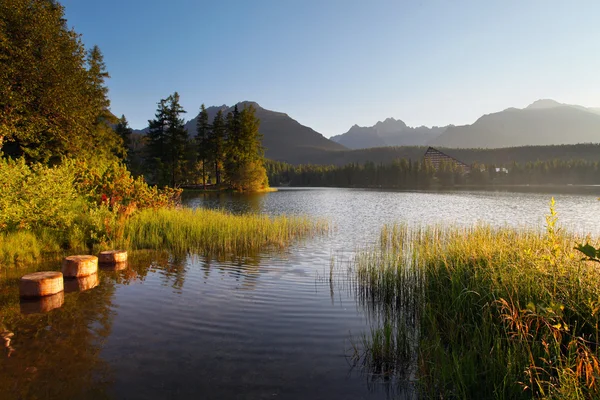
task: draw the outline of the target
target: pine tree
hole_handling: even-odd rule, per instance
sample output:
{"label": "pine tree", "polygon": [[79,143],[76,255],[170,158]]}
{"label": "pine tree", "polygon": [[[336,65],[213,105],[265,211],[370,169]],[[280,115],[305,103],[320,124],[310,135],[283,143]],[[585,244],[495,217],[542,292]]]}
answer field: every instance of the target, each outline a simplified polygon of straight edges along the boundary
{"label": "pine tree", "polygon": [[[62,156],[81,156],[86,157],[111,156],[119,139],[106,124],[99,124],[99,110],[108,110],[108,99],[104,81],[108,77],[100,51],[96,46],[87,54],[78,34],[68,28],[64,16],[64,9],[58,2],[50,0],[1,0],[0,5],[0,146],[5,155],[13,157],[25,156],[27,160],[52,164],[60,162]],[[104,121],[108,120],[109,114],[103,114]]]}
{"label": "pine tree", "polygon": [[197,124],[196,147],[197,158],[202,164],[202,182],[204,189],[206,185],[206,165],[208,161],[210,148],[209,138],[211,134],[211,128],[209,124],[207,111],[203,103],[201,106],[200,112],[197,118]]}
{"label": "pine tree", "polygon": [[242,147],[241,116],[236,103],[232,112],[228,113],[226,118],[227,122],[227,139],[225,147],[225,154],[224,167],[227,179],[229,182],[230,170],[232,174],[237,170],[237,166],[242,157],[243,148]]}
{"label": "pine tree", "polygon": [[[230,131],[234,136],[228,139],[227,171],[228,183],[233,189],[241,191],[254,191],[264,189],[268,187],[268,181],[264,164],[264,150],[261,143],[262,136],[259,132],[260,121],[255,117],[255,110],[253,106],[249,105],[239,112],[239,116],[232,115],[230,118]],[[239,120],[239,131],[236,130],[237,122]]]}
{"label": "pine tree", "polygon": [[212,127],[208,140],[209,146],[209,160],[213,165],[215,173],[215,184],[219,185],[221,182],[221,173],[224,160],[226,130],[226,124],[221,109],[216,114],[213,120]]}
{"label": "pine tree", "polygon": [[184,173],[186,161],[186,150],[189,144],[189,136],[185,126],[185,120],[179,116],[186,112],[179,102],[180,98],[179,94],[176,92],[167,98],[168,105],[166,117],[167,128],[166,133],[166,142],[167,162],[171,177],[171,187],[177,186]]}
{"label": "pine tree", "polygon": [[167,116],[167,99],[161,99],[158,104],[157,110],[155,114],[155,119],[148,121],[147,143],[145,149],[145,153],[146,174],[152,183],[165,185],[164,172],[164,166],[163,159],[166,142]]}
{"label": "pine tree", "polygon": [[133,131],[129,125],[125,115],[122,115],[119,119],[117,124],[115,127],[115,132],[122,138],[124,148],[129,152],[131,147],[131,135]]}
{"label": "pine tree", "polygon": [[110,112],[110,101],[108,97],[108,89],[105,82],[110,76],[106,69],[104,58],[98,46],[94,46],[88,53],[87,57],[88,73],[88,85],[90,104],[92,115],[91,137],[93,140],[93,147],[97,149],[97,153],[103,153],[102,155],[106,157],[113,155],[123,159],[127,156],[127,152],[122,139],[112,128],[114,124],[118,123],[118,119]]}
{"label": "pine tree", "polygon": [[189,143],[189,139],[187,131],[184,126],[184,120],[179,116],[186,112],[179,103],[179,94],[176,92],[165,99],[161,99],[158,105],[154,120],[149,120],[149,125],[147,151],[147,165],[150,173],[154,173],[154,182],[161,185],[170,184],[173,188],[179,184],[184,171],[186,160],[186,150]]}

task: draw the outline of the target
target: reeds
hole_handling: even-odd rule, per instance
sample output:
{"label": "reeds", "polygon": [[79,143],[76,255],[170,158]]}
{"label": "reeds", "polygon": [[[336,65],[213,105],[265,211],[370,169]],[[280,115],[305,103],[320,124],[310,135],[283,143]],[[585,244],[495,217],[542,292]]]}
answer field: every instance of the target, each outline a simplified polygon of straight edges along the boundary
{"label": "reeds", "polygon": [[329,230],[325,221],[296,216],[280,216],[272,217],[256,214],[236,215],[223,211],[179,208],[142,211],[128,220],[125,225],[123,243],[127,248],[140,249],[157,249],[178,252],[195,252],[207,254],[226,254],[245,255],[268,248],[282,248],[288,245],[294,240]]}
{"label": "reeds", "polygon": [[[585,239],[560,231],[556,225],[556,216],[552,207],[545,232],[524,229],[494,228],[483,225],[468,228],[452,227],[434,227],[414,229],[399,225],[383,227],[379,248],[361,253],[356,260],[357,288],[362,304],[368,309],[375,326],[362,342],[360,358],[376,374],[410,370],[416,371],[422,397],[453,398],[587,398],[600,396],[600,351],[599,347],[600,275],[597,263],[582,261],[581,256],[572,249]],[[406,338],[413,341],[417,356],[411,352]]]}

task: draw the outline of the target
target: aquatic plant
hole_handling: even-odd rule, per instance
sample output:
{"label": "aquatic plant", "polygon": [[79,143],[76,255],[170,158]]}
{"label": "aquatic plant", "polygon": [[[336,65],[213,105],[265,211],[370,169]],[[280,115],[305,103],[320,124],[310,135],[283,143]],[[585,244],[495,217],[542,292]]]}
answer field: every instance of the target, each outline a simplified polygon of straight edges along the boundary
{"label": "aquatic plant", "polygon": [[[524,229],[494,228],[484,225],[469,227],[433,227],[414,229],[399,225],[386,226],[382,231],[379,248],[360,253],[356,259],[356,289],[375,326],[354,352],[355,358],[376,374],[415,371],[420,392],[425,397],[453,398],[587,398],[600,396],[600,351],[599,347],[600,277],[596,263],[580,260],[573,247],[583,239],[562,231],[557,226],[557,216],[552,202],[545,232]],[[412,340],[416,352],[411,352],[405,338]]]}
{"label": "aquatic plant", "polygon": [[124,228],[123,245],[128,248],[160,249],[176,252],[196,252],[212,254],[229,254],[243,255],[268,247],[282,248],[294,240],[312,234],[327,231],[328,225],[326,221],[297,216],[280,216],[272,217],[257,214],[235,215],[224,211],[201,209],[176,208],[178,209],[163,209],[142,211],[126,221]]}

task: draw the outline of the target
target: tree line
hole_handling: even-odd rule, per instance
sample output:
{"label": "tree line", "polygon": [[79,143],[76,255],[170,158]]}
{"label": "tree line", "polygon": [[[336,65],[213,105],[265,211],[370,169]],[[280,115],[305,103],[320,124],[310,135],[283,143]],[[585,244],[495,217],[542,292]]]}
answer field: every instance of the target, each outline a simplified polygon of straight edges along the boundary
{"label": "tree line", "polygon": [[24,157],[27,161],[55,165],[64,157],[110,158],[123,156],[125,149],[121,140],[112,128],[116,120],[109,110],[110,103],[105,82],[109,76],[100,50],[96,45],[86,51],[79,34],[67,27],[63,8],[57,1],[41,0],[3,0],[0,4],[0,151],[13,158]]}
{"label": "tree line", "polygon": [[205,106],[201,105],[197,120],[197,128],[195,137],[190,136],[185,127],[185,122],[182,116],[186,112],[180,104],[180,95],[176,92],[166,98],[159,101],[154,120],[149,120],[147,134],[134,146],[131,129],[125,117],[121,117],[115,129],[129,147],[127,162],[136,173],[144,175],[149,182],[162,186],[168,185],[174,187],[185,185],[197,185],[230,188],[239,191],[255,191],[267,188],[268,183],[264,162],[264,150],[261,143],[262,136],[259,132],[260,121],[255,115],[256,111],[252,105],[245,106],[241,111],[236,104],[226,115],[220,109],[211,122]]}
{"label": "tree line", "polygon": [[274,186],[371,187],[410,189],[422,189],[436,186],[477,185],[475,186],[549,184],[600,185],[600,162],[580,160],[557,160],[498,165],[473,163],[469,172],[451,162],[442,162],[437,170],[430,162],[422,160],[399,159],[389,163],[350,163],[344,166],[304,165],[295,166],[282,162],[268,161],[266,165],[269,182]]}
{"label": "tree line", "polygon": [[264,152],[259,131],[259,121],[252,106],[225,114],[220,111],[210,123],[204,105],[200,111],[198,129],[193,139],[186,130],[182,116],[185,112],[177,92],[159,101],[154,118],[149,121],[147,135],[134,135],[125,117],[117,118],[111,112],[106,81],[109,77],[103,56],[97,45],[87,51],[78,33],[68,27],[64,14],[64,7],[54,0],[2,0],[0,4],[0,155],[14,159],[23,157],[28,164],[59,165],[66,159],[80,158],[98,163],[109,163],[120,160],[137,176],[142,175],[152,184],[175,187],[187,184],[213,184],[238,190],[259,190],[268,186],[264,164]]}

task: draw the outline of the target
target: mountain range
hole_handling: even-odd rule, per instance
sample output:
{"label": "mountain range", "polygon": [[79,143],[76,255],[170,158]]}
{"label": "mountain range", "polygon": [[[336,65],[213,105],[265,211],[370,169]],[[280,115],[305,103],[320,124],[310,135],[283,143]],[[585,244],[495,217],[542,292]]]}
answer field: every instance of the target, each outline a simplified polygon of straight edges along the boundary
{"label": "mountain range", "polygon": [[[270,159],[297,164],[305,163],[316,154],[339,150],[346,150],[344,146],[326,138],[321,134],[310,128],[301,124],[284,113],[268,110],[263,108],[255,102],[245,101],[237,104],[239,110],[249,105],[253,105],[256,111],[255,115],[260,121],[260,132],[263,136],[263,145],[265,149],[265,156]],[[225,115],[234,108],[223,105],[207,108],[208,117],[211,122],[218,110],[222,110]],[[185,126],[191,136],[195,136],[196,130],[197,116],[195,118],[187,122]]]}
{"label": "mountain range", "polygon": [[[409,127],[403,121],[391,118],[380,121],[371,127],[352,126],[348,132],[328,139],[311,128],[303,125],[284,113],[268,110],[254,102],[246,101],[237,104],[240,109],[252,104],[256,108],[256,115],[260,120],[260,131],[263,137],[266,158],[295,164],[312,163],[328,164],[340,162],[349,158],[368,160],[373,151],[362,150],[362,153],[350,154],[349,150],[358,149],[369,149],[396,146],[434,146],[448,148],[480,148],[484,149],[526,146],[589,143],[600,143],[600,109],[560,103],[553,100],[544,99],[536,101],[524,109],[511,108],[498,112],[482,116],[471,125],[436,127]],[[219,109],[226,114],[234,108],[226,105],[207,107],[210,122]],[[197,116],[185,124],[190,136],[195,136]],[[137,132],[145,133],[145,129]]]}
{"label": "mountain range", "polygon": [[379,121],[373,127],[361,127],[357,125],[352,126],[349,131],[343,134],[331,137],[330,139],[351,149],[355,149],[390,146],[422,146],[441,135],[446,129],[446,127],[435,127],[429,128],[424,126],[418,127],[408,127],[403,121],[392,118],[388,118],[383,121]]}
{"label": "mountain range", "polygon": [[484,115],[470,125],[448,127],[440,136],[432,140],[428,144],[435,146],[455,148],[496,148],[538,145],[552,145],[586,143],[600,143],[600,109],[559,103],[553,100],[537,100],[524,109],[510,108],[500,112]]}

